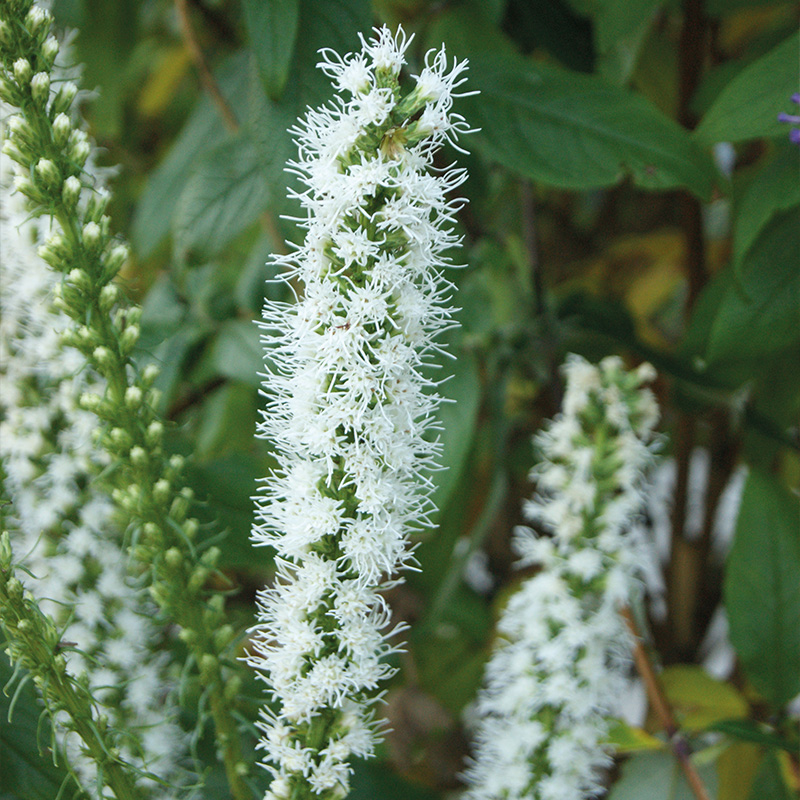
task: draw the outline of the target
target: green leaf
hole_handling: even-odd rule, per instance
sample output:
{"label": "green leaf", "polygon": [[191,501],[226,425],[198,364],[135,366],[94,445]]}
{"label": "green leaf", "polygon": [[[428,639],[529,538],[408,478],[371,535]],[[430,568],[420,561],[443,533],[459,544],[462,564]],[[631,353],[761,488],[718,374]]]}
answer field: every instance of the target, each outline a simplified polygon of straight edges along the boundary
{"label": "green leaf", "polygon": [[746,717],[748,711],[748,703],[736,688],[713,678],[701,666],[681,664],[670,666],[664,669],[661,675],[664,690],[676,715],[678,724],[684,731],[699,731],[723,719]]}
{"label": "green leaf", "polygon": [[783,778],[779,760],[774,753],[767,753],[751,788],[748,800],[792,800],[793,794],[786,784]]}
{"label": "green leaf", "polygon": [[255,393],[251,387],[238,382],[228,382],[212,394],[203,405],[200,421],[196,436],[194,454],[201,460],[223,456],[236,451],[245,452],[251,447],[256,426],[257,413]]}
{"label": "green leaf", "polygon": [[[47,723],[41,729],[41,739],[37,734],[42,709],[30,684],[24,685],[16,698],[11,721],[8,720],[9,708],[17,687],[16,683],[8,688],[8,695],[0,691],[0,800],[54,800],[67,777],[66,770],[61,766],[55,767],[50,753],[40,753],[40,746],[47,746],[50,741]],[[8,660],[3,652],[2,639],[0,639],[0,690],[8,684],[13,672]],[[65,796],[73,797],[74,783]],[[63,755],[58,762],[63,765]]]}
{"label": "green leaf", "polygon": [[270,187],[267,178],[262,172],[258,153],[254,144],[244,135],[232,141],[224,143],[206,155],[195,168],[181,193],[173,220],[176,251],[184,255],[189,250],[205,255],[214,255],[220,252],[234,239],[256,221],[270,200]]}
{"label": "green leaf", "polygon": [[748,187],[742,198],[737,211],[734,229],[733,259],[737,267],[764,227],[778,212],[800,205],[800,148],[787,144],[778,151],[774,159],[759,171]]}
{"label": "green leaf", "polygon": [[[230,137],[218,110],[204,94],[167,155],[150,177],[146,188],[138,203],[132,226],[132,242],[139,256],[145,258],[150,257],[169,233],[178,199],[198,160]],[[215,73],[219,86],[234,112],[239,116],[247,99],[250,73],[248,53],[241,52],[234,55]]]}
{"label": "green leaf", "polygon": [[279,98],[285,88],[298,31],[299,15],[299,0],[243,0],[244,14],[248,35],[264,85],[270,97],[274,99]]}
{"label": "green leaf", "polygon": [[468,143],[483,155],[520,174],[540,182],[571,189],[585,189],[613,185],[628,175],[642,188],[661,189],[684,186],[702,198],[709,198],[716,174],[709,156],[701,151],[688,133],[640,96],[592,76],[569,72],[553,65],[484,53],[470,56],[470,88],[480,90],[481,94],[461,101],[459,110],[478,131]]}
{"label": "green leaf", "polygon": [[800,691],[800,549],[800,501],[770,476],[753,470],[748,478],[742,499],[734,541],[727,563],[724,585],[724,596],[730,627],[730,639],[745,670],[755,687],[776,707],[781,707]]}
{"label": "green leaf", "polygon": [[354,759],[351,790],[348,796],[349,800],[401,800],[437,800],[441,796],[424,787],[412,783],[397,775],[388,764],[358,759]]}
{"label": "green leaf", "polygon": [[783,749],[790,753],[796,752],[798,742],[787,739],[782,736],[767,724],[747,719],[736,719],[732,720],[722,720],[709,726],[709,730],[717,731],[739,740],[753,743],[768,747]]}
{"label": "green leaf", "polygon": [[[635,755],[623,764],[620,779],[615,783],[608,796],[608,800],[687,800],[696,800],[696,796],[689,786],[674,756],[668,752],[648,752]],[[717,774],[714,763],[697,768],[700,776],[711,797],[716,797]]]}
{"label": "green leaf", "polygon": [[794,34],[740,72],[721,93],[701,121],[695,132],[696,139],[709,144],[722,141],[735,142],[759,137],[788,136],[788,126],[777,121],[778,113],[790,110],[792,94],[798,91],[798,75],[797,56],[800,43],[800,34]]}
{"label": "green leaf", "polygon": [[795,209],[777,215],[764,229],[743,260],[736,279],[726,281],[718,298],[718,307],[710,325],[706,357],[707,362],[737,362],[758,359],[791,347],[800,341],[800,232],[799,215]]}
{"label": "green leaf", "polygon": [[595,19],[595,39],[598,52],[598,71],[610,81],[616,84],[624,84],[630,77],[636,64],[641,47],[657,12],[665,0],[605,0],[599,4]]}
{"label": "green leaf", "polygon": [[212,347],[211,362],[219,375],[238,380],[251,386],[261,387],[262,377],[258,374],[264,372],[264,356],[260,338],[259,330],[254,321],[233,319],[223,323]]}

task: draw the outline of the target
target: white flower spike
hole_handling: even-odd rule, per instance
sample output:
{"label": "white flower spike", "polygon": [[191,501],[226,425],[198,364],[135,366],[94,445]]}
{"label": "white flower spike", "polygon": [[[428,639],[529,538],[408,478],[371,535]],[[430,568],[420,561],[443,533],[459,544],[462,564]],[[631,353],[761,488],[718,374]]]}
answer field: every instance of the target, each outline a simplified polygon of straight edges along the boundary
{"label": "white flower spike", "polygon": [[459,242],[451,227],[463,200],[448,197],[467,177],[462,169],[433,170],[433,157],[441,145],[468,131],[465,121],[450,109],[467,62],[447,64],[443,50],[430,57],[412,92],[402,95],[398,78],[410,40],[383,27],[362,43],[362,51],[342,57],[326,49],[320,66],[337,88],[350,94],[310,112],[294,132],[300,155],[289,167],[305,187],[295,194],[305,211],[306,242],[290,256],[275,259],[286,268],[285,279],[302,284],[302,297],[294,304],[267,303],[262,324],[270,373],[264,386],[268,402],[259,434],[274,443],[278,465],[258,496],[254,543],[275,548],[278,573],[274,586],[260,593],[258,623],[249,662],[269,687],[275,710],[261,713],[263,763],[274,775],[267,799],[344,798],[349,790],[349,756],[371,756],[377,736],[372,706],[380,696],[380,686],[394,671],[384,660],[393,651],[391,613],[380,593],[412,558],[408,535],[428,524],[431,484],[424,476],[434,465],[439,446],[426,439],[439,398],[421,369],[437,347],[434,336],[451,325],[450,284],[440,274],[450,261],[444,253]]}
{"label": "white flower spike", "polygon": [[601,793],[600,773],[611,761],[606,746],[610,720],[625,689],[632,641],[619,612],[639,590],[643,564],[650,556],[637,523],[645,499],[645,477],[654,459],[654,427],[659,413],[652,393],[641,385],[654,377],[650,364],[628,374],[618,358],[607,358],[597,367],[573,355],[565,364],[566,388],[562,413],[535,438],[543,458],[531,473],[539,492],[526,506],[526,515],[552,535],[542,538],[526,527],[518,529],[515,542],[522,566],[541,565],[542,570],[524,582],[508,602],[498,625],[499,643],[487,666],[484,686],[477,703],[478,718],[474,760],[464,774],[469,787],[464,800],[584,800]]}

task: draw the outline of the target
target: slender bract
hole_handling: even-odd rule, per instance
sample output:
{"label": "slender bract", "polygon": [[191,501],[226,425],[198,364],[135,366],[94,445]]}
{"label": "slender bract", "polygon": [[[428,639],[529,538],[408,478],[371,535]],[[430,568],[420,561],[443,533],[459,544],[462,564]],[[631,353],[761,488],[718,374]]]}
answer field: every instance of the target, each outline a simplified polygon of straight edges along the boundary
{"label": "slender bract", "polygon": [[440,273],[449,262],[445,253],[459,241],[451,228],[461,201],[447,196],[466,179],[462,169],[433,170],[433,157],[443,143],[468,130],[462,118],[450,111],[466,63],[447,64],[444,50],[429,53],[412,90],[404,95],[398,82],[409,40],[383,27],[356,53],[342,57],[324,50],[321,67],[341,93],[331,105],[310,112],[295,132],[300,157],[289,165],[304,186],[296,195],[304,209],[305,242],[291,256],[275,259],[286,267],[285,278],[303,294],[294,304],[267,303],[262,322],[269,374],[264,386],[268,402],[259,434],[273,441],[279,466],[266,481],[259,497],[254,542],[275,548],[278,575],[274,584],[259,595],[259,616],[250,661],[268,686],[275,705],[262,713],[264,763],[274,776],[267,798],[342,798],[349,792],[349,755],[371,756],[377,736],[373,708],[382,684],[394,671],[385,659],[393,650],[390,611],[380,593],[411,558],[409,534],[428,524],[430,479],[439,445],[424,435],[433,425],[437,397],[434,384],[422,374],[438,333],[451,325],[449,299],[452,287]]}
{"label": "slender bract", "polygon": [[542,458],[531,474],[539,492],[525,505],[526,516],[550,535],[538,535],[528,528],[517,529],[515,542],[522,566],[541,565],[541,571],[523,582],[507,603],[498,625],[498,643],[486,669],[485,684],[477,703],[478,719],[474,759],[466,772],[468,800],[583,800],[601,792],[600,771],[611,762],[606,744],[610,718],[623,695],[630,661],[631,638],[619,612],[639,593],[639,576],[649,554],[637,525],[646,486],[645,477],[653,459],[654,427],[658,414],[653,394],[641,385],[653,375],[649,364],[632,373],[624,372],[618,358],[607,358],[596,367],[573,355],[565,365],[566,389],[562,413],[534,439]]}

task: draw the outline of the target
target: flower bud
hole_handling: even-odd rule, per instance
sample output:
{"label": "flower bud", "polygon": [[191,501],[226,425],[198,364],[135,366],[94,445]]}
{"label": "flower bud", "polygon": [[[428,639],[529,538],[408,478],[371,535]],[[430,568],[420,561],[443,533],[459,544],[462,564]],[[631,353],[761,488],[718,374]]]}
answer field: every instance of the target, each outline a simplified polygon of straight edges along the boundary
{"label": "flower bud", "polygon": [[148,463],[148,457],[145,449],[137,445],[130,450],[130,458],[131,462],[135,467],[142,468],[146,467]]}
{"label": "flower bud", "polygon": [[71,82],[65,82],[60,86],[53,99],[51,104],[51,108],[54,114],[69,112],[78,90],[76,85]]}
{"label": "flower bud", "polygon": [[201,681],[206,685],[215,680],[219,670],[219,663],[217,657],[207,653],[200,657],[199,668]]}
{"label": "flower bud", "polygon": [[153,489],[153,495],[156,502],[162,504],[168,500],[171,493],[171,485],[169,481],[162,478],[157,481]]}
{"label": "flower bud", "polygon": [[112,248],[105,258],[105,272],[109,279],[118,273],[129,256],[129,248],[123,244],[118,244]]}
{"label": "flower bud", "polygon": [[142,372],[141,377],[141,382],[144,387],[150,388],[157,378],[160,373],[160,371],[157,365],[151,363],[146,366]]}
{"label": "flower bud", "polygon": [[183,556],[178,547],[171,547],[165,554],[165,562],[171,570],[176,571],[183,565]]}
{"label": "flower bud", "polygon": [[92,356],[101,368],[106,368],[112,364],[114,360],[112,351],[107,347],[103,346],[99,346],[93,351]]}
{"label": "flower bud", "polygon": [[106,314],[111,310],[117,301],[119,293],[117,287],[113,284],[106,284],[101,290],[99,296],[99,303],[101,311]]}
{"label": "flower bud", "polygon": [[57,114],[52,124],[53,135],[55,144],[60,148],[65,147],[69,140],[73,127],[69,117],[64,112]]}
{"label": "flower bud", "polygon": [[13,64],[12,69],[14,77],[20,87],[27,86],[32,77],[32,69],[28,60],[24,58],[18,58]]}
{"label": "flower bud", "polygon": [[50,79],[48,73],[44,72],[40,72],[35,74],[31,80],[31,95],[35,103],[41,107],[45,106],[49,97],[50,83]]}
{"label": "flower bud", "polygon": [[115,427],[111,429],[109,436],[114,447],[124,451],[129,449],[132,443],[130,434],[122,428],[118,427]]}
{"label": "flower bud", "polygon": [[140,407],[142,402],[142,392],[140,388],[136,386],[131,386],[126,389],[125,394],[125,403],[129,410],[134,411]]}
{"label": "flower bud", "polygon": [[62,200],[65,206],[70,210],[75,208],[80,197],[82,186],[80,180],[75,176],[69,176],[64,182],[62,189]]}
{"label": "flower bud", "polygon": [[101,239],[101,230],[98,224],[94,222],[89,222],[84,225],[82,232],[82,241],[86,248],[90,250],[95,250],[99,247]]}
{"label": "flower bud", "polygon": [[145,440],[148,446],[152,448],[157,448],[162,443],[164,431],[164,425],[159,421],[157,420],[150,423],[145,434]]}
{"label": "flower bud", "polygon": [[57,39],[52,35],[47,37],[47,38],[42,45],[41,52],[43,58],[48,68],[52,68],[59,51],[59,47]]}
{"label": "flower bud", "polygon": [[61,176],[56,166],[53,161],[49,159],[41,158],[37,163],[35,169],[35,173],[41,180],[46,189],[51,192],[61,187]]}
{"label": "flower bud", "polygon": [[52,20],[50,13],[38,5],[33,5],[28,12],[25,19],[25,27],[32,38],[36,38],[48,28]]}
{"label": "flower bud", "polygon": [[122,353],[127,356],[132,352],[140,336],[140,330],[138,325],[128,325],[120,336],[120,348]]}

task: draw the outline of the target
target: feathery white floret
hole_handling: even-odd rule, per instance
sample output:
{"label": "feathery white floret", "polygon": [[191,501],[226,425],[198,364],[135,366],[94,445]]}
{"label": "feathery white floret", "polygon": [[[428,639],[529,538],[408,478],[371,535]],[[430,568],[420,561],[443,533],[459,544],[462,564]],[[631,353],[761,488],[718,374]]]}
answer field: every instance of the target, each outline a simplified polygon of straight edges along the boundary
{"label": "feathery white floret", "polygon": [[625,688],[631,640],[619,611],[638,592],[640,571],[649,554],[640,532],[638,516],[644,502],[645,476],[653,460],[654,442],[653,429],[659,415],[652,393],[641,385],[653,377],[649,364],[627,374],[617,358],[607,358],[597,367],[574,355],[565,364],[566,389],[562,414],[535,437],[542,458],[531,474],[539,492],[524,506],[527,517],[550,535],[545,538],[524,527],[517,530],[515,544],[522,566],[541,565],[541,571],[525,581],[507,603],[498,626],[499,642],[486,670],[484,686],[478,700],[474,758],[464,775],[468,783],[467,800],[583,800],[601,792],[600,773],[611,761],[605,744],[611,717]]}
{"label": "feathery white floret", "polygon": [[[300,785],[302,797],[341,798],[349,792],[349,755],[371,756],[376,738],[372,707],[392,669],[384,659],[393,652],[391,615],[381,594],[389,579],[410,562],[409,534],[429,524],[431,483],[424,475],[434,467],[438,445],[423,436],[431,427],[438,399],[433,382],[423,376],[423,367],[436,348],[435,335],[451,325],[449,299],[452,287],[442,276],[447,250],[458,242],[451,225],[462,201],[448,197],[466,178],[462,169],[433,170],[433,155],[443,143],[466,131],[464,120],[450,111],[466,63],[447,64],[443,50],[428,62],[414,89],[403,98],[397,81],[410,40],[383,27],[362,42],[362,52],[343,56],[323,50],[321,67],[337,88],[350,94],[308,114],[293,132],[300,152],[288,167],[302,182],[295,195],[304,209],[305,242],[290,256],[277,258],[287,278],[302,284],[302,295],[295,304],[267,303],[262,324],[270,372],[264,388],[268,399],[260,434],[274,443],[279,465],[258,496],[254,543],[275,548],[278,574],[274,586],[259,593],[259,621],[250,659],[276,700],[277,711],[262,713],[264,763],[274,776],[268,798],[287,798]],[[436,126],[422,121],[433,113]]]}

